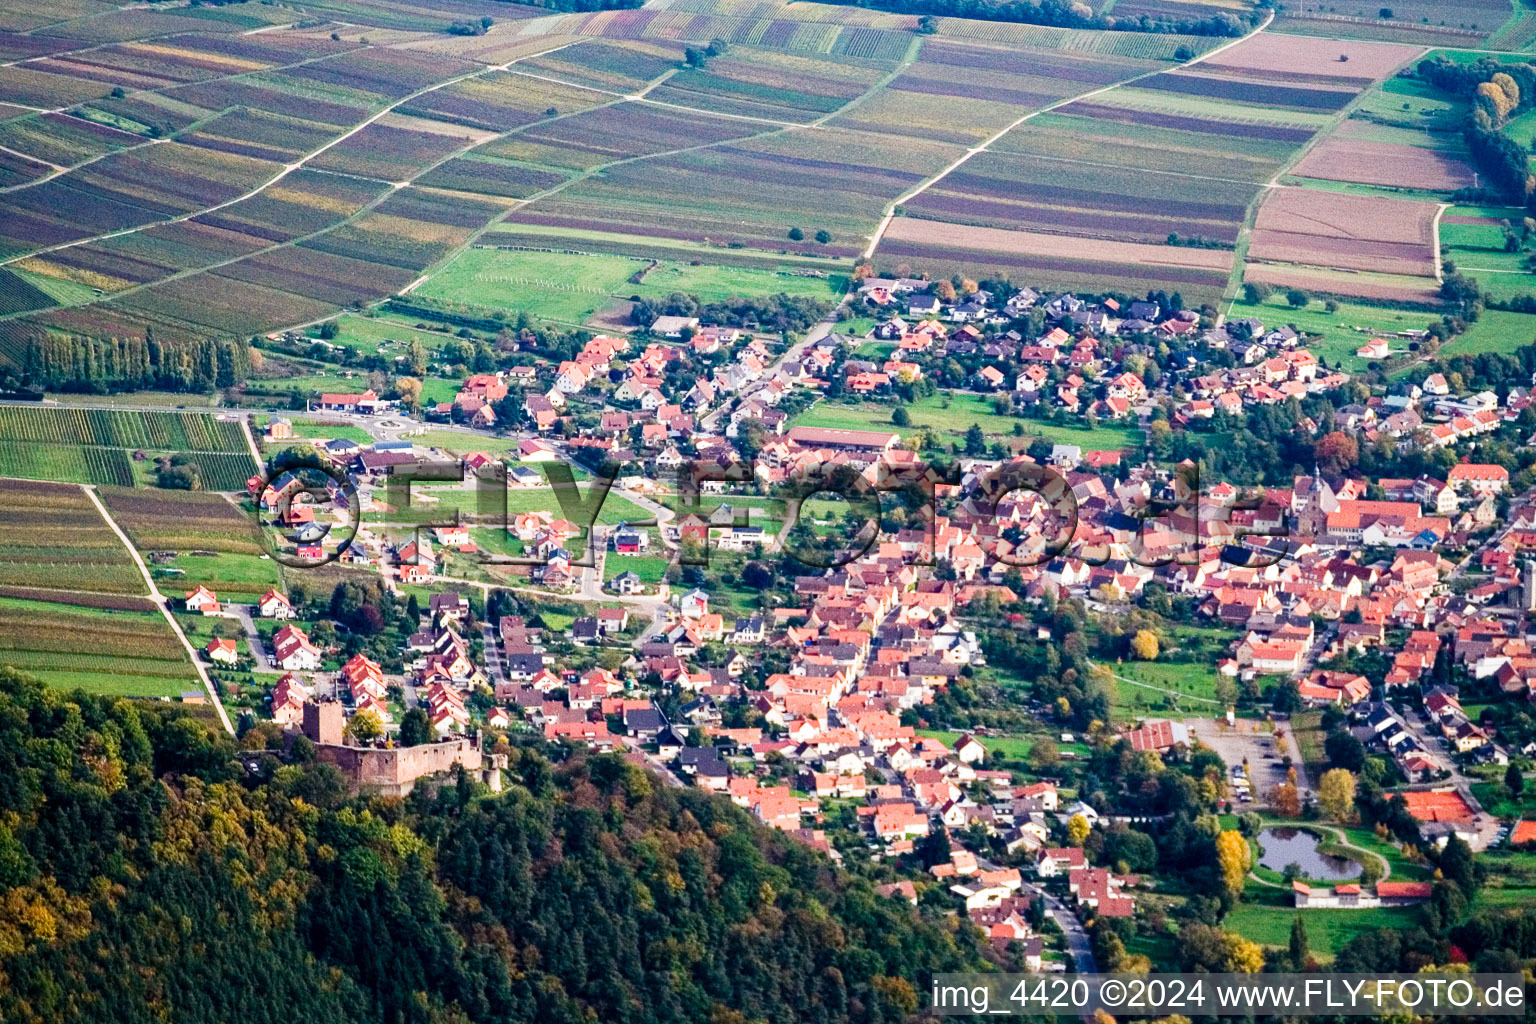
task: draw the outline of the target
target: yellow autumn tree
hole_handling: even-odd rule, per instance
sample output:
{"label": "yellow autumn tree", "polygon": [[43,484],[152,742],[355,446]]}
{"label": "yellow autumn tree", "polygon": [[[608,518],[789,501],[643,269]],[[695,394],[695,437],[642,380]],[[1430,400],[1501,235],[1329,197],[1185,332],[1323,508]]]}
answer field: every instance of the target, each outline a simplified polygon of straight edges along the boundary
{"label": "yellow autumn tree", "polygon": [[1091,826],[1085,817],[1081,814],[1074,814],[1068,821],[1066,828],[1069,841],[1072,846],[1081,847],[1086,840],[1091,831]]}
{"label": "yellow autumn tree", "polygon": [[1260,973],[1264,966],[1264,957],[1262,947],[1234,932],[1224,932],[1223,938],[1225,949],[1225,966],[1228,971],[1234,973]]}
{"label": "yellow autumn tree", "polygon": [[1343,822],[1352,820],[1355,814],[1356,778],[1348,769],[1336,768],[1324,773],[1319,782],[1318,789],[1318,804],[1323,813],[1332,820]]}
{"label": "yellow autumn tree", "polygon": [[1159,646],[1157,635],[1151,630],[1143,629],[1135,632],[1130,644],[1132,653],[1140,660],[1149,661],[1155,660],[1159,653]]}
{"label": "yellow autumn tree", "polygon": [[1300,791],[1297,784],[1298,778],[1295,768],[1293,767],[1287,770],[1286,782],[1273,788],[1269,795],[1270,804],[1276,813],[1284,817],[1297,817],[1301,811]]}
{"label": "yellow autumn tree", "polygon": [[1519,106],[1520,99],[1520,91],[1517,83],[1511,75],[1500,71],[1491,77],[1490,82],[1499,87],[1506,97],[1511,110]]}
{"label": "yellow autumn tree", "polygon": [[1477,94],[1487,99],[1495,114],[1495,125],[1501,125],[1508,117],[1515,106],[1508,93],[1492,80],[1481,84],[1477,88]]}
{"label": "yellow autumn tree", "polygon": [[401,376],[395,380],[395,389],[399,396],[399,401],[408,406],[415,406],[419,404],[422,392],[422,382],[419,378],[410,376]]}
{"label": "yellow autumn tree", "polygon": [[1227,830],[1220,833],[1216,838],[1216,850],[1223,881],[1229,893],[1235,898],[1241,893],[1251,866],[1251,850],[1247,841],[1238,831]]}
{"label": "yellow autumn tree", "polygon": [[901,1015],[909,1015],[915,1012],[919,1004],[919,998],[916,990],[909,981],[900,977],[881,975],[875,975],[871,980],[871,987],[883,997],[884,1001],[896,1008]]}
{"label": "yellow autumn tree", "polygon": [[347,731],[353,739],[359,742],[369,742],[378,738],[384,734],[383,724],[376,712],[370,708],[363,708],[352,715],[347,725]]}

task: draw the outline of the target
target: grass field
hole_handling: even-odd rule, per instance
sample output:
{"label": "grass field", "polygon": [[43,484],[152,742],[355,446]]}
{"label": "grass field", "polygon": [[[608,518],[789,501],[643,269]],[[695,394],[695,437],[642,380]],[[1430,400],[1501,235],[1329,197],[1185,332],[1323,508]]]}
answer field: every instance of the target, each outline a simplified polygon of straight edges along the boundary
{"label": "grass field", "polygon": [[[1139,711],[1166,710],[1171,706],[1171,695],[1165,692],[1169,690],[1191,699],[1180,701],[1177,706],[1186,713],[1202,715],[1224,710],[1214,703],[1216,678],[1214,665],[1206,663],[1125,662],[1121,664],[1103,666],[1124,679],[1116,680],[1116,707]],[[1136,681],[1159,689],[1135,686]]]}
{"label": "grass field", "polygon": [[[1024,760],[1036,740],[1026,737],[989,735],[976,737],[987,750],[989,757],[1001,757],[1011,760]],[[917,735],[938,740],[953,749],[954,745],[963,734],[959,732],[936,730],[917,730]]]}
{"label": "grass field", "polygon": [[[1454,338],[1438,351],[1440,356],[1467,355],[1486,353],[1512,354],[1516,349],[1536,341],[1536,314],[1532,314],[1495,310],[1484,310],[1475,324],[1471,324],[1465,333]],[[1532,276],[1532,284],[1536,287],[1536,276]]]}
{"label": "grass field", "polygon": [[[292,425],[295,438],[326,440],[343,439],[363,444],[370,444],[373,438],[365,429],[348,424],[330,423],[321,420],[291,417],[286,417]],[[253,418],[253,431],[258,432],[277,416],[259,416]],[[286,441],[271,442],[274,447],[282,447],[292,442]]]}
{"label": "grass field", "polygon": [[[343,376],[336,373],[319,373],[281,378],[260,379],[257,383],[264,389],[278,391],[295,391],[303,395],[313,392],[356,392],[368,387],[366,375]],[[428,403],[451,401],[460,388],[462,381],[429,376],[423,380],[422,401]]]}
{"label": "grass field", "polygon": [[1243,895],[1243,902],[1235,907],[1223,921],[1223,927],[1268,948],[1287,946],[1294,917],[1301,916],[1305,924],[1311,950],[1321,960],[1331,960],[1336,952],[1358,934],[1379,928],[1404,929],[1419,923],[1418,908],[1380,908],[1353,910],[1318,909],[1297,911],[1291,905],[1292,895],[1289,889],[1275,888],[1250,881]]}
{"label": "grass field", "polygon": [[570,323],[579,323],[591,316],[647,264],[644,260],[614,255],[529,252],[474,248],[460,255],[414,291],[411,297],[452,308],[503,310]]}
{"label": "grass field", "polygon": [[621,290],[647,298],[664,298],[673,291],[694,294],[704,301],[718,301],[736,297],[749,297],[785,293],[835,301],[846,291],[849,279],[846,275],[808,276],[804,273],[740,267],[693,265],[668,261],[662,263],[646,274],[639,285]]}
{"label": "grass field", "polygon": [[515,223],[488,232],[482,239],[486,245],[522,246],[542,251],[547,248],[559,251],[578,250],[590,253],[605,253],[644,259],[667,259],[691,264],[695,261],[717,266],[739,266],[769,268],[792,266],[808,267],[834,274],[846,272],[847,262],[835,258],[813,254],[755,249],[737,249],[710,243],[671,238],[664,238],[620,232]]}
{"label": "grass field", "polygon": [[1464,101],[1451,97],[1425,82],[1393,77],[1387,79],[1361,99],[1355,109],[1376,119],[1407,128],[1440,132],[1459,132],[1466,105]]}
{"label": "grass field", "polygon": [[161,584],[166,591],[193,589],[196,585],[204,585],[218,592],[222,599],[248,603],[274,587],[281,589],[282,581],[278,563],[266,556],[225,553],[193,554],[181,553],[169,561],[155,566],[159,570],[180,570],[167,573]]}
{"label": "grass field", "polygon": [[664,298],[674,291],[695,294],[706,302],[783,293],[832,300],[841,295],[849,281],[845,275],[810,276],[795,272],[795,263],[786,263],[783,268],[726,266],[668,260],[656,262],[631,256],[601,253],[581,254],[475,248],[460,255],[413,292],[412,297],[452,310],[504,310],[569,324],[583,323],[614,298]]}
{"label": "grass field", "polygon": [[666,554],[629,555],[618,555],[610,552],[604,562],[604,582],[611,580],[627,571],[632,571],[646,584],[647,588],[652,588],[664,580],[666,572],[671,563]]}
{"label": "grass field", "polygon": [[[381,353],[391,357],[403,354],[410,341],[418,340],[426,351],[433,352],[452,339],[449,332],[438,330],[421,330],[414,327],[416,321],[388,315],[370,316],[343,314],[333,321],[338,327],[337,336],[326,340],[329,344],[347,347],[365,355]],[[320,341],[320,328],[317,324],[306,331],[307,337]]]}
{"label": "grass field", "polygon": [[[1528,251],[1505,252],[1505,228],[1502,223],[1470,224],[1447,223],[1450,217],[1479,217],[1499,222],[1508,221],[1517,227],[1527,212],[1519,208],[1467,206],[1455,206],[1447,210],[1439,229],[1443,258],[1454,261],[1459,272],[1476,280],[1489,297],[1500,300],[1536,293],[1536,275],[1527,267]],[[1492,319],[1485,323],[1482,318],[1467,334],[1453,342],[1457,350],[1472,354],[1482,352],[1506,352],[1536,337],[1536,317],[1519,320],[1523,315],[1493,311]],[[1536,131],[1536,115],[1525,114],[1510,125],[1521,125],[1526,145]]]}
{"label": "grass field", "polygon": [[1536,900],[1536,853],[1506,849],[1482,852],[1478,856],[1488,867],[1488,881],[1474,902],[1475,908],[1497,907],[1527,905]]}
{"label": "grass field", "polygon": [[[1060,425],[995,413],[988,399],[980,395],[955,392],[940,392],[907,406],[912,426],[902,430],[903,435],[909,436],[928,426],[945,442],[960,441],[972,424],[978,424],[989,439],[1025,446],[1035,437],[1044,437],[1055,443],[1079,445],[1086,449],[1118,449],[1140,443],[1140,432],[1132,428],[1105,426],[1096,427]],[[848,429],[895,429],[891,424],[892,405],[869,402],[859,403],[827,400],[816,404],[794,420],[793,425]],[[1018,439],[1013,432],[1015,423],[1022,425],[1026,435]]]}

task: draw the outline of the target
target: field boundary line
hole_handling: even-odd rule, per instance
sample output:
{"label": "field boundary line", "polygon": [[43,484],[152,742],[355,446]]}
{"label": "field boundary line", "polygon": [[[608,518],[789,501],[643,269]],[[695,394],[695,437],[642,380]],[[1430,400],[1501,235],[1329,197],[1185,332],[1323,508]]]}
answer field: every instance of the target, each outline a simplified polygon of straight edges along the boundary
{"label": "field boundary line", "polygon": [[[579,170],[549,188],[512,202],[507,208],[470,233],[466,240],[423,269],[419,276],[403,289],[370,303],[370,307],[378,307],[393,297],[410,294],[458,257],[473,248],[488,233],[505,224],[511,216],[580,182],[585,181],[614,167],[650,160],[659,160],[688,153],[775,136],[796,131],[819,130],[821,121],[831,119],[852,108],[884,87],[886,79],[882,78],[835,110],[828,113],[816,122],[787,124],[721,140],[698,143],[659,152],[622,157]],[[616,96],[610,103],[517,127],[502,134],[501,138],[519,133],[533,126],[628,102],[656,102],[645,100],[630,100],[622,96]],[[339,311],[286,329],[299,330],[340,317]],[[579,39],[562,46],[517,58],[522,61],[572,46],[579,46],[586,39]],[[695,108],[678,106],[678,109],[706,116],[724,116]],[[563,85],[586,88],[590,91],[607,92],[559,79],[550,79]],[[508,66],[502,69],[516,75],[528,74],[522,71],[514,71]],[[849,131],[863,131],[859,129],[845,129]]]}
{"label": "field boundary line", "polygon": [[[32,62],[59,58],[129,44],[149,43],[186,36],[199,35],[198,30],[183,28],[130,39],[94,42],[84,46],[0,62],[0,67],[10,67]],[[123,8],[114,6],[91,14],[49,22],[17,33],[30,36],[45,29],[54,28],[73,22],[93,19],[120,12]],[[290,29],[298,25],[297,21],[279,25],[262,26],[237,33],[230,33],[231,37],[240,37],[260,34],[266,32]],[[141,89],[134,92],[154,92],[156,89]],[[42,111],[47,108],[30,108]],[[339,55],[331,54],[326,57]]]}
{"label": "field boundary line", "polygon": [[[821,128],[834,118],[850,112],[885,90],[892,82],[919,60],[924,39],[915,36],[904,58],[890,71],[878,79],[857,96],[851,99],[836,109],[810,122],[808,127]],[[843,126],[837,127],[849,130]]]}
{"label": "field boundary line", "polygon": [[[460,245],[423,270],[422,274],[399,294],[407,294],[466,251],[474,247],[485,234],[502,225],[514,214],[577,183],[613,167],[646,160],[659,159],[736,143],[740,143],[795,131],[818,130],[823,123],[849,110],[884,88],[888,80],[882,77],[858,95],[816,121],[804,124],[792,124],[718,141],[702,143],[660,152],[620,158],[588,168],[545,190],[519,200],[475,231]],[[690,112],[708,115],[710,112],[688,107],[679,107]],[[910,59],[888,77],[894,78],[911,60]]]}
{"label": "field boundary line", "polygon": [[56,173],[65,170],[62,166],[34,155],[30,154],[5,146],[0,146],[0,152],[6,153],[19,158],[51,168]]}
{"label": "field boundary line", "polygon": [[126,534],[114,520],[92,485],[80,485],[81,489],[93,504],[105,522],[123,544],[142,576],[149,590],[149,598],[155,602],[163,616],[183,646],[213,705],[225,731],[233,736],[235,730],[219,696],[218,691],[201,660],[170,609],[168,600],[159,590],[138,552]]}
{"label": "field boundary line", "polygon": [[[163,137],[146,139],[141,137],[139,142],[65,166],[52,165],[56,170],[45,176],[34,180],[0,188],[0,195],[37,186],[118,154],[134,152],[169,142],[178,141],[184,135],[197,132],[209,123],[233,111],[235,107],[227,107],[213,112]],[[353,49],[308,58],[289,64],[278,64],[268,68],[223,75],[197,83],[201,85],[232,81],[254,75],[284,72],[338,58],[357,51]],[[71,111],[83,104],[78,104],[63,108],[44,108],[26,107],[38,113],[45,113],[68,118],[93,126],[103,126],[103,123],[80,117]],[[125,93],[128,98],[144,95],[160,95],[176,86],[164,86],[156,88],[136,89]],[[91,51],[115,44],[103,44],[86,48]],[[178,33],[172,36],[155,38],[175,38],[186,33]]]}
{"label": "field boundary line", "polygon": [[[508,73],[516,76],[525,77],[573,88],[577,88],[613,97],[617,99],[630,99],[632,95],[595,86],[585,85],[543,74],[536,73],[520,69],[516,70],[508,69]],[[535,56],[541,56],[552,51],[542,51]],[[567,45],[580,45],[572,43]]]}
{"label": "field boundary line", "polygon": [[926,191],[970,160],[976,154],[984,152],[1014,129],[1038,116],[1048,113],[1074,102],[1080,102],[1168,71],[1188,68],[1220,53],[1263,32],[1274,21],[1275,13],[1272,8],[1267,13],[1264,21],[1251,31],[1209,51],[1171,68],[1159,67],[1089,91],[1060,99],[1025,114],[976,146],[969,149],[952,163],[921,183],[912,190],[890,203],[860,258],[865,261],[872,257],[895,215],[895,209]]}
{"label": "field boundary line", "polygon": [[[50,310],[115,302],[133,294],[202,273],[211,273],[240,262],[287,248],[302,246],[306,242],[352,223],[372,212],[384,202],[404,189],[415,186],[416,181],[454,159],[459,158],[482,146],[504,139],[534,126],[547,124],[593,110],[622,103],[623,99],[613,99],[607,103],[514,127],[489,139],[478,141],[470,140],[464,145],[450,151],[436,161],[424,167],[402,182],[388,182],[378,179],[323,170],[315,170],[310,173],[333,174],[373,182],[386,186],[379,194],[349,215],[332,224],[280,242],[275,242],[263,248],[209,264],[176,271],[163,277],[129,286],[103,296],[93,296],[83,301],[60,303],[47,309]],[[343,311],[339,311],[287,329],[298,330],[339,317]],[[41,312],[35,309],[0,315],[0,321],[19,319]],[[407,294],[426,280],[425,274],[396,294]],[[119,233],[127,234],[176,221],[161,221]],[[518,58],[517,61],[578,44],[569,42],[563,46]],[[61,249],[80,244],[90,244],[91,239],[56,247]],[[266,188],[280,179],[275,178],[262,188]],[[213,211],[204,211],[191,217],[201,216]],[[38,252],[20,259],[42,254]],[[203,329],[208,325],[193,325]],[[258,466],[263,461],[257,456]],[[389,111],[380,111],[379,117]],[[4,266],[6,261],[0,261],[0,266]],[[332,144],[343,140],[337,139]]]}
{"label": "field boundary line", "polygon": [[[1201,180],[1264,187],[1262,183],[1249,180],[1201,174],[1192,172],[1141,168],[1136,168],[1137,174],[1172,176]],[[1038,153],[1031,153],[1027,155],[1033,159],[1114,169],[1124,169],[1123,165],[1118,165],[1077,158],[1046,155]]]}

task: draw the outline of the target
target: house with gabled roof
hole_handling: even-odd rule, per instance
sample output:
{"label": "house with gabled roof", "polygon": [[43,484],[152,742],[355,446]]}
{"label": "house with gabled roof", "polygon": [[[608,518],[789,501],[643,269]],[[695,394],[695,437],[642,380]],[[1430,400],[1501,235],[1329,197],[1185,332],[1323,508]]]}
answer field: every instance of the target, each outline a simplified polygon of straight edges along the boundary
{"label": "house with gabled roof", "polygon": [[216,593],[205,586],[199,585],[193,590],[186,593],[184,600],[184,605],[187,611],[199,613],[205,615],[216,615],[220,613],[221,606]]}

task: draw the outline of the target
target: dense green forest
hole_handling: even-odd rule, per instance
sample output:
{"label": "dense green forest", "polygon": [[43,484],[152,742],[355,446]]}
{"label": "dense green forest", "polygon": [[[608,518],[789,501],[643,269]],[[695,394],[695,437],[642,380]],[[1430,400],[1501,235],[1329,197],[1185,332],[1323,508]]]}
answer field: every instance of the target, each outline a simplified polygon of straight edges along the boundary
{"label": "dense green forest", "polygon": [[0,1019],[10,1023],[65,1021],[282,1022],[508,1022],[890,1022],[913,1012],[930,972],[978,965],[979,932],[917,917],[905,902],[877,897],[868,881],[841,874],[810,848],[760,827],[727,801],[692,789],[664,788],[655,777],[614,755],[550,757],[531,747],[512,747],[506,791],[495,796],[463,777],[406,799],[347,800],[334,769],[314,761],[305,741],[252,776],[236,759],[235,743],[173,706],[52,691],[10,669],[0,669]]}

